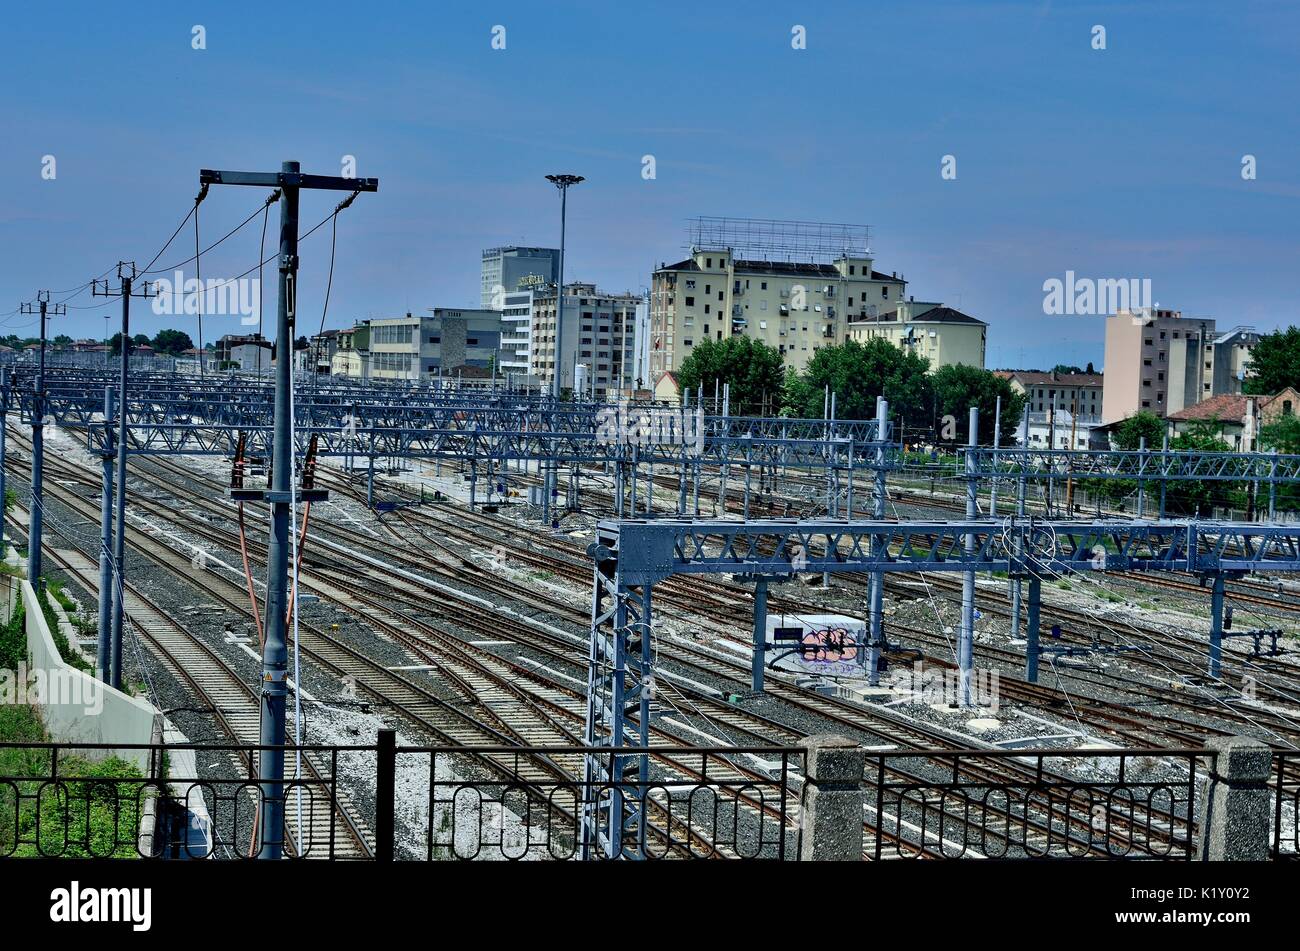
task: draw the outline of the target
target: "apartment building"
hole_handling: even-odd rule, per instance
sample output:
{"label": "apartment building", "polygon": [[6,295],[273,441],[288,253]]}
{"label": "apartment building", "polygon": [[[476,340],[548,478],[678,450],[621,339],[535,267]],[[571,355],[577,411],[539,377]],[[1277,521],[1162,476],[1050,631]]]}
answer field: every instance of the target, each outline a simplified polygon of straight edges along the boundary
{"label": "apartment building", "polygon": [[502,375],[511,383],[530,387],[538,384],[531,373],[531,330],[534,293],[531,289],[504,294],[501,313],[502,327],[500,340],[501,350],[499,363]]}
{"label": "apartment building", "polygon": [[1024,414],[1016,430],[1016,442],[1032,448],[1080,449],[1107,448],[1108,443],[1103,428],[1104,376],[1096,373],[1065,373],[1015,370],[994,372],[1008,381],[1013,390],[1026,397]]}
{"label": "apartment building", "polygon": [[1242,394],[1244,381],[1249,372],[1252,352],[1263,336],[1253,328],[1245,326],[1238,326],[1215,338],[1213,359],[1214,367],[1213,394]]}
{"label": "apartment building", "polygon": [[1216,331],[1214,318],[1185,318],[1179,311],[1149,308],[1133,311],[1122,311],[1106,319],[1105,370],[1107,383],[1104,395],[1103,418],[1112,423],[1144,410],[1165,417],[1221,393],[1239,393],[1250,359],[1250,351],[1259,335],[1249,328],[1240,327],[1220,336]]}
{"label": "apartment building", "polygon": [[243,371],[261,371],[269,372],[272,366],[272,342],[258,333],[244,335],[224,335],[218,339],[214,347],[213,361],[218,369],[237,369]]}
{"label": "apartment building", "polygon": [[369,320],[367,372],[369,378],[380,380],[428,380],[466,366],[491,370],[499,359],[500,341],[503,325],[501,311],[487,309],[431,308],[428,316],[375,319]]}
{"label": "apartment building", "polygon": [[875,271],[871,256],[842,255],[829,264],[736,259],[729,249],[694,249],[689,259],[657,268],[652,277],[650,308],[650,376],[657,381],[664,372],[677,371],[696,345],[706,339],[720,341],[734,335],[747,335],[782,352],[787,366],[802,370],[819,347],[844,341],[850,320],[867,319],[895,310],[904,297],[907,282],[897,275]]}
{"label": "apartment building", "polygon": [[[553,387],[558,365],[561,390],[572,390],[579,377],[589,393],[600,399],[613,390],[621,390],[633,385],[636,360],[637,310],[643,299],[633,294],[614,294],[598,291],[595,284],[571,283],[564,288],[562,335],[557,347],[556,333],[557,296],[555,286],[533,293],[528,344],[530,376],[543,388]],[[512,329],[508,339],[516,342],[520,334]],[[579,374],[577,367],[587,368]]]}
{"label": "apartment building", "polygon": [[1011,371],[997,371],[997,375],[1007,378],[1013,390],[1026,396],[1026,409],[1035,412],[1049,412],[1054,408],[1075,413],[1082,419],[1101,421],[1103,412],[1105,376],[1099,373],[1065,373],[1015,370]]}
{"label": "apartment building", "polygon": [[359,379],[368,379],[369,367],[369,338],[370,330],[368,322],[358,322],[351,328],[340,330],[336,339],[336,348],[330,362],[330,372],[335,375]]}
{"label": "apartment building", "polygon": [[928,359],[931,372],[947,365],[965,365],[983,368],[985,364],[987,323],[939,303],[908,301],[900,301],[894,309],[871,316],[857,316],[847,324],[846,338],[864,343],[871,339],[882,338],[900,348]]}
{"label": "apartment building", "polygon": [[481,308],[501,310],[504,303],[503,297],[521,291],[553,285],[559,280],[560,249],[509,246],[485,249],[482,252],[481,287]]}

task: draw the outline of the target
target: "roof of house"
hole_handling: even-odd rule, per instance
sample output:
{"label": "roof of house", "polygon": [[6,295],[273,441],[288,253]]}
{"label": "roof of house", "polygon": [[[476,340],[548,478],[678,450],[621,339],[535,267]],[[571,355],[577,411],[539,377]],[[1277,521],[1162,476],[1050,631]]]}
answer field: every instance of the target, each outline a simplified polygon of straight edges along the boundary
{"label": "roof of house", "polygon": [[445,374],[453,374],[463,379],[487,379],[492,377],[493,373],[491,369],[470,364],[465,364],[444,371]]}
{"label": "roof of house", "polygon": [[1280,393],[1268,395],[1221,394],[1207,399],[1169,415],[1168,419],[1175,421],[1211,421],[1216,420],[1241,422],[1245,419],[1248,401],[1255,400],[1257,413],[1261,411],[1275,401],[1289,394],[1294,398],[1295,390],[1288,388]]}
{"label": "roof of house", "polygon": [[937,306],[912,317],[910,322],[937,323],[968,323],[985,325],[985,322],[946,306]]}
{"label": "roof of house", "polygon": [[[1176,421],[1203,421],[1218,420],[1239,422],[1243,420],[1246,414],[1247,396],[1239,394],[1221,394],[1207,399],[1169,415],[1168,419]],[[1267,401],[1261,398],[1262,402]]]}
{"label": "roof of house", "polygon": [[999,371],[999,375],[1006,373],[1006,379],[1014,378],[1023,385],[1055,385],[1084,387],[1093,386],[1099,387],[1103,386],[1104,375],[1100,373],[1089,374],[1085,373],[1066,373],[1059,374],[1051,372],[1033,371]]}
{"label": "roof of house", "polygon": [[910,323],[967,324],[986,326],[985,322],[949,307],[941,305],[927,309],[906,319],[900,318],[898,310],[893,310],[872,316],[860,316],[850,320],[851,324],[860,325],[901,322]]}
{"label": "roof of house", "polygon": [[[843,277],[834,265],[806,262],[757,261],[736,259],[733,263],[735,273],[805,276],[839,281]],[[692,257],[680,262],[661,266],[658,271],[698,271],[702,270]],[[888,275],[872,269],[871,280],[895,282],[901,284],[907,283],[903,278],[896,275]]]}

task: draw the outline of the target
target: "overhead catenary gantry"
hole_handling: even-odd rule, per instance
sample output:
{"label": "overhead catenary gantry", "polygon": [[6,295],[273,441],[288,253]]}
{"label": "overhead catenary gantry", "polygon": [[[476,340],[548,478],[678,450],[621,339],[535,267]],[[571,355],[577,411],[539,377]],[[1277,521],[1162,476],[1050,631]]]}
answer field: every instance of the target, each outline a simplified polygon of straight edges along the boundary
{"label": "overhead catenary gantry", "polygon": [[[653,585],[675,575],[730,575],[746,580],[783,581],[802,574],[837,573],[1003,572],[1031,580],[1027,656],[1036,660],[1038,649],[1039,584],[1043,577],[1110,570],[1196,573],[1213,580],[1210,674],[1218,677],[1223,635],[1223,581],[1227,576],[1255,571],[1300,572],[1300,526],[1186,521],[1050,521],[1010,518],[1003,521],[983,520],[901,522],[830,520],[608,520],[600,522],[589,550],[594,572],[585,741],[591,748],[647,747],[655,676],[653,641]],[[583,827],[583,847],[610,856],[635,855],[644,829],[637,803],[618,794],[626,773],[647,768],[645,756],[591,755],[586,762],[587,806]],[[972,659],[968,650],[960,652],[962,684],[970,682]],[[754,651],[762,653],[761,626],[756,623]]]}

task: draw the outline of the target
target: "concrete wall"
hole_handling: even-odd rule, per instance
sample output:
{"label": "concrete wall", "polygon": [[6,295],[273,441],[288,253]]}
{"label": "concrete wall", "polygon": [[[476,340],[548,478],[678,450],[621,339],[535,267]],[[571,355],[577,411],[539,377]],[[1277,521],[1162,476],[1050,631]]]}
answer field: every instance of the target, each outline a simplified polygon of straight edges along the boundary
{"label": "concrete wall", "polygon": [[[32,585],[25,580],[20,583],[24,607],[30,672],[41,672],[49,687],[38,702],[46,729],[53,740],[64,743],[123,744],[150,744],[161,714],[150,704],[100,682],[92,676],[65,663],[59,654]],[[148,769],[148,750],[85,751],[88,759],[114,755],[136,764],[143,773]]]}

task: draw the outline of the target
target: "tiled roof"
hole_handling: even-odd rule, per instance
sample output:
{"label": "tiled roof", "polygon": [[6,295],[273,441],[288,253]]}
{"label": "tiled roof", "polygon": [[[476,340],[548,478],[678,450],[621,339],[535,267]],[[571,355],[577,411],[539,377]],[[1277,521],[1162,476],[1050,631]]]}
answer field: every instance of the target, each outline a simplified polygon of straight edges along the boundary
{"label": "tiled roof", "polygon": [[1034,371],[1011,371],[1009,375],[1025,386],[1036,385],[1054,385],[1084,387],[1091,386],[1101,387],[1103,383],[1103,374],[1054,374],[1050,372]]}
{"label": "tiled roof", "polygon": [[[1240,394],[1221,394],[1207,399],[1169,415],[1169,419],[1177,421],[1203,421],[1216,420],[1240,422],[1244,419],[1246,412],[1247,397]],[[1260,404],[1267,402],[1268,398],[1260,397]]]}

